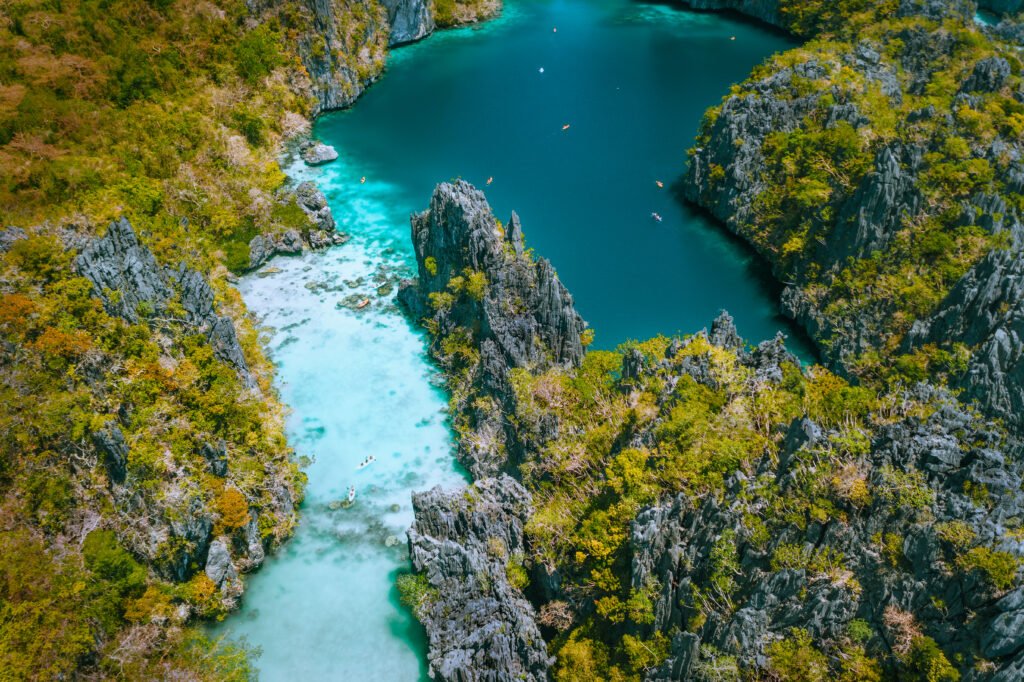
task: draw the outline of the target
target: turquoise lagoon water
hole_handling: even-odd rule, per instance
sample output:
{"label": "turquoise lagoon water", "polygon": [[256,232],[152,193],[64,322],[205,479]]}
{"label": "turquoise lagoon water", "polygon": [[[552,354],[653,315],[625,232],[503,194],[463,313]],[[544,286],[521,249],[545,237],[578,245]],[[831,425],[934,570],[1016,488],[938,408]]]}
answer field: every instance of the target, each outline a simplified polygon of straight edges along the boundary
{"label": "turquoise lagoon water", "polygon": [[[264,324],[283,400],[293,409],[286,428],[297,453],[312,458],[302,520],[295,537],[249,581],[243,608],[214,631],[245,639],[263,650],[257,662],[263,680],[413,680],[425,678],[423,633],[399,606],[393,578],[407,566],[404,531],[412,521],[410,492],[466,480],[454,463],[443,394],[424,352],[424,341],[394,307],[394,293],[377,287],[413,270],[408,215],[425,207],[435,183],[458,175],[484,188],[500,218],[518,210],[530,245],[552,260],[603,347],[659,333],[692,332],[708,324],[721,308],[729,308],[748,339],[768,338],[787,324],[776,315],[775,291],[751,254],[679,202],[672,190],[703,111],[768,55],[790,45],[782,36],[730,16],[685,12],[669,6],[614,0],[513,0],[500,19],[480,27],[442,33],[393,54],[387,74],[350,111],[324,116],[315,133],[340,151],[341,159],[320,169],[291,168],[290,175],[319,182],[350,242],[326,252],[273,261],[274,271],[244,278],[239,287],[250,309]],[[351,297],[372,299],[363,311],[337,305]],[[337,508],[351,485],[358,491],[354,507]],[[371,453],[377,461],[362,470],[357,465]]]}

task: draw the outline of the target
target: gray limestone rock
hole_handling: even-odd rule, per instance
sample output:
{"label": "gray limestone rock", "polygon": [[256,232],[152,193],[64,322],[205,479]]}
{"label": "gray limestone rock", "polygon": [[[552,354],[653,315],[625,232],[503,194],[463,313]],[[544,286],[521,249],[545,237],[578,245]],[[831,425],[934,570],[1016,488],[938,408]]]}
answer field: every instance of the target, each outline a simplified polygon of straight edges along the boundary
{"label": "gray limestone rock", "polygon": [[15,242],[27,237],[27,233],[22,229],[18,227],[9,227],[0,231],[0,252],[7,252]]}
{"label": "gray limestone rock", "polygon": [[204,443],[201,448],[201,454],[207,462],[211,473],[216,476],[223,477],[227,475],[228,468],[226,444],[224,440],[220,440],[216,444]]}
{"label": "gray limestone rock", "polygon": [[382,0],[383,5],[387,8],[390,28],[389,46],[393,46],[416,41],[432,33],[435,27],[434,19],[429,0]]}
{"label": "gray limestone rock", "polygon": [[316,166],[324,164],[337,159],[338,154],[334,147],[321,143],[312,143],[302,150],[301,155],[305,163],[311,166]]}
{"label": "gray limestone rock", "polygon": [[[494,217],[483,193],[461,180],[436,186],[428,211],[412,216],[413,241],[418,261],[418,280],[401,284],[399,303],[418,321],[428,317],[437,331],[431,350],[440,360],[444,337],[468,329],[474,330],[472,342],[481,350],[473,377],[495,401],[495,407],[478,409],[474,417],[484,438],[460,442],[459,457],[475,476],[491,476],[522,452],[523,443],[501,416],[500,405],[514,399],[505,377],[512,367],[540,371],[553,366],[576,367],[582,361],[584,322],[575,310],[572,297],[558,279],[551,264],[543,259],[534,260],[525,250],[518,217],[513,215],[506,230]],[[475,295],[462,295],[449,307],[434,307],[430,302],[430,295],[444,295],[454,277],[466,277],[468,273],[477,273],[486,279],[484,290]]]}
{"label": "gray limestone rock", "polygon": [[248,387],[255,385],[248,368],[231,319],[217,315],[214,306],[214,293],[205,277],[184,265],[175,270],[161,268],[150,250],[140,242],[127,219],[112,222],[104,236],[90,241],[76,258],[75,265],[78,272],[92,283],[94,296],[100,300],[108,313],[131,322],[138,322],[166,312],[168,303],[177,297],[186,314],[184,322],[207,336],[217,357],[233,366]]}
{"label": "gray limestone rock", "polygon": [[117,483],[123,483],[125,479],[129,449],[120,427],[116,423],[110,422],[102,429],[92,434],[93,441],[98,450],[102,453],[104,462],[111,479]]}
{"label": "gray limestone rock", "polygon": [[161,311],[173,294],[165,275],[148,248],[141,244],[127,219],[122,218],[110,224],[105,235],[89,243],[76,258],[76,266],[80,274],[91,281],[93,288],[93,294],[101,300],[108,314],[120,317],[130,322],[137,322],[148,313]]}
{"label": "gray limestone rock", "polygon": [[482,479],[468,489],[446,492],[438,488],[412,497],[416,520],[409,532],[409,545],[414,568],[425,575],[434,592],[430,600],[416,611],[429,637],[430,678],[443,682],[460,682],[470,680],[541,682],[548,679],[547,671],[552,662],[534,617],[533,607],[508,580],[506,565],[524,554],[523,527],[530,513],[530,496],[523,487],[508,477]]}
{"label": "gray limestone rock", "polygon": [[238,578],[238,572],[234,565],[227,545],[223,539],[218,538],[210,544],[205,569],[206,576],[219,588],[223,588],[226,583],[230,583]]}

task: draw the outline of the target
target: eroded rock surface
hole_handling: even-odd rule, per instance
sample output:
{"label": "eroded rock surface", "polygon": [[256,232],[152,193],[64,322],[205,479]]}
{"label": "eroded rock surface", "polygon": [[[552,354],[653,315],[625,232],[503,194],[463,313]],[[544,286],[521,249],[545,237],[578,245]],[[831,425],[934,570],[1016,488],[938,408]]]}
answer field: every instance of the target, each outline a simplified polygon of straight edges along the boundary
{"label": "eroded rock surface", "polygon": [[518,588],[509,583],[509,565],[523,562],[523,527],[530,513],[530,494],[510,477],[484,478],[469,488],[447,492],[437,488],[412,497],[416,520],[408,536],[414,568],[426,576],[433,593],[416,612],[427,631],[430,645],[429,660],[431,677],[440,682],[479,680],[502,682],[547,680],[547,670],[551,663],[531,605]]}
{"label": "eroded rock surface", "polygon": [[493,475],[522,448],[517,435],[505,422],[500,408],[514,398],[508,383],[508,372],[516,367],[539,371],[552,366],[575,367],[583,360],[585,323],[574,308],[573,300],[546,259],[533,259],[524,249],[519,218],[513,213],[506,226],[498,223],[482,193],[462,180],[437,186],[428,210],[412,217],[413,240],[418,262],[418,280],[403,282],[398,299],[416,319],[426,319],[438,333],[432,351],[445,365],[464,361],[437,340],[454,334],[463,337],[468,348],[480,348],[470,373],[470,380],[484,386],[491,403],[479,405],[472,418],[478,438],[460,441],[460,460],[478,477]]}

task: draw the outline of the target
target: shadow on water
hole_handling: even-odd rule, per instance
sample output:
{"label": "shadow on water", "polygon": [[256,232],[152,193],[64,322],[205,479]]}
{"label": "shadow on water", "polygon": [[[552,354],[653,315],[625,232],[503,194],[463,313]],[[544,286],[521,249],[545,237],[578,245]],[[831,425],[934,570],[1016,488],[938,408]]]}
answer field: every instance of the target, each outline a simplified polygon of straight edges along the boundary
{"label": "shadow on water", "polygon": [[[685,195],[685,174],[671,184],[670,189],[673,197],[687,216],[692,219],[687,221],[687,228],[702,233],[703,239],[720,241],[731,251],[743,255],[744,271],[752,281],[756,282],[777,302],[785,286],[775,277],[769,262],[744,239],[734,233],[707,209],[688,200]],[[786,336],[786,346],[806,364],[820,364],[822,359],[816,343],[803,327],[776,308],[773,320]],[[756,344],[768,339],[744,339],[749,343]]]}
{"label": "shadow on water", "polygon": [[788,39],[794,47],[800,45],[802,41],[796,38],[789,32],[775,25],[732,9],[702,9],[687,6],[683,8],[677,0],[633,0],[633,4],[666,8],[678,12],[688,12],[693,14],[723,17],[736,24],[751,26],[780,38]]}
{"label": "shadow on water", "polygon": [[392,619],[389,624],[391,635],[397,639],[405,641],[416,653],[420,665],[419,678],[420,682],[429,682],[430,678],[427,665],[428,641],[425,629],[406,606],[401,601],[400,594],[397,584],[397,580],[400,576],[411,573],[411,565],[390,571],[388,578],[391,586],[388,593],[388,603],[401,615]]}

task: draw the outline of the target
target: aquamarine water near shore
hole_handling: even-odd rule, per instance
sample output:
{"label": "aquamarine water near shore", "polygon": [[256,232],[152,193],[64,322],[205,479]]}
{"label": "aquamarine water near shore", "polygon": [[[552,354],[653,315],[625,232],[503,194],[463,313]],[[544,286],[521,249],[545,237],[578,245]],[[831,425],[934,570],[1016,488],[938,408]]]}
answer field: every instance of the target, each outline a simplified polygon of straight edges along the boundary
{"label": "aquamarine water near shore", "polygon": [[[341,152],[340,160],[313,170],[293,169],[291,174],[316,180],[328,197],[340,229],[352,235],[350,243],[323,253],[273,261],[273,271],[246,277],[239,286],[251,311],[265,324],[282,397],[292,410],[287,432],[298,453],[313,458],[302,522],[294,539],[250,579],[243,609],[217,628],[263,649],[257,664],[263,680],[412,680],[425,675],[421,629],[399,606],[393,578],[406,564],[404,531],[411,521],[410,492],[464,481],[454,463],[445,415],[446,397],[433,383],[435,371],[425,357],[423,340],[393,305],[394,282],[413,265],[407,216],[425,206],[435,183],[459,175],[485,188],[499,216],[518,210],[531,244],[552,261],[605,348],[629,339],[702,327],[722,308],[730,309],[747,338],[766,338],[782,327],[772,293],[751,254],[680,203],[671,191],[703,111],[769,53],[789,46],[786,39],[759,26],[728,17],[618,0],[524,0],[507,4],[503,18],[484,26],[443,33],[396,52],[386,77],[349,111],[322,117],[315,134]],[[355,485],[355,505],[341,505]],[[377,461],[362,469],[357,468],[371,454]]]}

